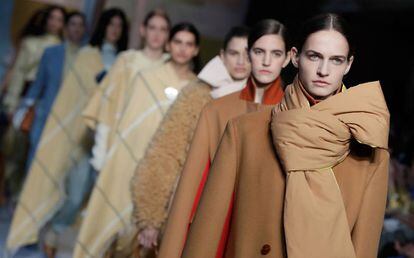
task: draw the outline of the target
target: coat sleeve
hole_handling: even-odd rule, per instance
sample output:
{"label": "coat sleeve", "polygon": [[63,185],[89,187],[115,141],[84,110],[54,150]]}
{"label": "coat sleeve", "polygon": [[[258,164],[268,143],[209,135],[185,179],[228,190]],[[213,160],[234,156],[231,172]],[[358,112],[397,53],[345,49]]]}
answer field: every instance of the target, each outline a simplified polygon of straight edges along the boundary
{"label": "coat sleeve", "polygon": [[7,94],[6,94],[4,102],[6,106],[8,112],[13,113],[17,107],[19,103],[20,95],[22,93],[25,81],[25,77],[28,72],[28,67],[27,60],[29,60],[30,51],[29,42],[26,40],[24,40],[20,49],[14,65],[12,71],[10,83],[7,89]]}
{"label": "coat sleeve", "polygon": [[118,94],[122,94],[122,90],[125,86],[127,76],[126,71],[127,70],[124,56],[121,55],[116,61],[102,81],[99,85],[95,90],[92,96],[82,114],[85,122],[89,128],[96,129],[98,122],[107,125],[105,126],[110,126],[111,117],[115,115],[111,108],[112,108],[116,105],[117,101]]}
{"label": "coat sleeve", "polygon": [[372,176],[367,186],[367,188],[363,198],[362,204],[358,218],[352,232],[352,239],[356,253],[356,257],[361,258],[377,258],[378,245],[384,218],[387,194],[389,153],[383,150],[382,156],[377,167]]}
{"label": "coat sleeve", "polygon": [[25,102],[28,101],[32,102],[33,101],[37,101],[41,95],[47,82],[47,69],[48,59],[49,55],[47,54],[50,53],[46,50],[42,56],[37,73],[35,81],[32,84],[29,88],[29,89],[25,98]]}
{"label": "coat sleeve", "polygon": [[209,123],[207,118],[206,109],[204,109],[201,113],[191,144],[185,164],[181,174],[168,217],[159,253],[159,258],[179,258],[181,255],[191,218],[190,219],[196,195],[202,180],[203,174],[209,161],[209,141],[210,137],[209,130]]}
{"label": "coat sleeve", "polygon": [[160,229],[166,220],[170,199],[175,189],[176,183],[183,168],[188,151],[188,146],[192,139],[201,108],[203,104],[194,102],[205,102],[205,100],[199,99],[197,94],[193,94],[194,89],[199,86],[190,85],[183,90],[169,110],[152,139],[150,144],[135,171],[131,186],[134,209],[134,217],[139,231],[144,228],[150,226]]}
{"label": "coat sleeve", "polygon": [[190,258],[194,257],[203,258],[221,257],[219,254],[225,250],[221,250],[223,242],[223,232],[227,233],[225,229],[229,221],[228,219],[231,215],[231,206],[232,206],[237,174],[238,161],[237,134],[233,124],[230,120],[228,124],[212,164],[210,172],[196,213],[185,244],[182,257],[186,258]]}

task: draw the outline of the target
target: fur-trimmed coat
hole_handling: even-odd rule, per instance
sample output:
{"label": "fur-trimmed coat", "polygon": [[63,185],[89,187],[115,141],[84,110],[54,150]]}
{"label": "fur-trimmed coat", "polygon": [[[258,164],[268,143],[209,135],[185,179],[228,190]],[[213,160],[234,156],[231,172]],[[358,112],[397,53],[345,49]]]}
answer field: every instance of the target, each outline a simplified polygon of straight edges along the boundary
{"label": "fur-trimmed coat", "polygon": [[167,113],[150,143],[134,174],[131,184],[131,189],[134,207],[133,216],[139,231],[144,228],[150,226],[160,229],[166,219],[168,210],[167,207],[174,188],[175,183],[184,166],[189,146],[202,109],[204,105],[212,100],[211,93],[211,86],[199,80],[185,87]]}

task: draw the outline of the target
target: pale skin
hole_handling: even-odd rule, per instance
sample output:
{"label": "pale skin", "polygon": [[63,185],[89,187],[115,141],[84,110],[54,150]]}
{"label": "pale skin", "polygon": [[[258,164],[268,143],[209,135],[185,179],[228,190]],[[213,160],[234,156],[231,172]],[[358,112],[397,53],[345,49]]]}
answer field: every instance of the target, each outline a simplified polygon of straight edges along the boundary
{"label": "pale skin", "polygon": [[252,67],[252,73],[254,80],[255,86],[261,88],[266,88],[270,86],[280,75],[281,70],[289,64],[290,60],[290,54],[286,52],[285,43],[283,39],[280,35],[273,34],[269,34],[261,37],[255,42],[249,52],[249,57]]}
{"label": "pale skin", "polygon": [[329,30],[323,30],[310,34],[305,42],[300,53],[297,48],[293,47],[291,51],[292,55],[292,64],[299,69],[298,73],[299,79],[303,86],[310,95],[316,99],[325,99],[334,94],[342,84],[343,77],[348,73],[353,62],[353,56],[348,57],[349,49],[348,42],[344,36],[337,31],[331,29]]}
{"label": "pale skin", "polygon": [[182,79],[189,79],[192,74],[191,66],[191,62],[194,57],[198,55],[199,51],[199,47],[196,43],[195,35],[190,32],[186,31],[178,31],[174,36],[167,44],[167,50],[171,56],[171,63],[179,78]]}
{"label": "pale skin", "polygon": [[233,37],[228,43],[226,49],[222,49],[220,52],[220,56],[226,68],[232,79],[236,81],[240,81],[246,79],[250,75],[251,69],[251,65],[248,59],[247,50],[246,52],[247,46],[247,38],[239,37]]}
{"label": "pale skin", "polygon": [[48,33],[56,35],[60,35],[58,34],[62,31],[64,24],[64,15],[60,9],[55,9],[51,11],[47,21],[47,27],[46,29]]}
{"label": "pale skin", "polygon": [[144,55],[151,59],[156,60],[160,59],[164,52],[165,46],[167,42],[169,34],[169,25],[165,18],[159,15],[155,15],[148,21],[147,25],[142,24],[140,27],[140,33],[141,37],[145,39],[145,45],[142,51],[143,51]]}
{"label": "pale skin", "polygon": [[115,17],[112,17],[106,29],[105,38],[106,41],[111,44],[115,45],[120,38],[122,34],[122,29],[123,23],[122,19],[118,16],[113,16]]}

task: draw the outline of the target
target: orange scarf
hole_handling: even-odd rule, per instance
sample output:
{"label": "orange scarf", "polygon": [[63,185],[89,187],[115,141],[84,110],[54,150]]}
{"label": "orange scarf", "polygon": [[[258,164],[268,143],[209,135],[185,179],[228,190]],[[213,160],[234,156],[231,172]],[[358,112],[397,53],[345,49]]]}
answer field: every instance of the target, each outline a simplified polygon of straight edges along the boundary
{"label": "orange scarf", "polygon": [[[261,104],[268,105],[274,105],[280,102],[280,101],[284,95],[284,92],[282,86],[282,81],[280,77],[280,76],[265,90],[262,102]],[[250,102],[254,102],[255,96],[256,86],[254,85],[253,78],[249,76],[248,82],[247,80],[246,87],[241,91],[240,95],[240,99],[242,99]]]}

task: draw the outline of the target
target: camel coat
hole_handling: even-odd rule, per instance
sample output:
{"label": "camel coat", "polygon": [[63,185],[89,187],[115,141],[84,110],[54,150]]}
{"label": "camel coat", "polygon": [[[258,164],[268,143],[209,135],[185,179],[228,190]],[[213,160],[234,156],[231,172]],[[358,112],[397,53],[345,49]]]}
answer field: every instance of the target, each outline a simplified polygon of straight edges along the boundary
{"label": "camel coat", "polygon": [[205,179],[207,175],[210,162],[214,157],[227,123],[231,119],[247,113],[270,109],[282,99],[283,95],[283,91],[280,78],[275,83],[264,92],[264,97],[261,104],[253,102],[255,95],[255,89],[250,80],[247,82],[247,86],[241,91],[226,96],[212,101],[206,105],[201,113],[197,126],[177,188],[168,217],[159,253],[159,258],[176,258],[180,257],[189,225],[204,185]]}
{"label": "camel coat", "polygon": [[153,137],[135,171],[134,176],[131,182],[131,192],[134,205],[134,217],[139,231],[150,226],[160,229],[164,224],[168,214],[168,209],[170,201],[173,196],[178,179],[183,169],[189,149],[197,124],[199,117],[204,106],[212,100],[219,98],[240,90],[246,86],[246,80],[235,81],[230,75],[220,57],[216,56],[206,65],[198,75],[199,80],[185,87],[169,110]]}
{"label": "camel coat", "polygon": [[[283,224],[283,209],[285,202],[285,174],[280,167],[273,142],[270,124],[272,116],[270,109],[261,112],[251,113],[230,121],[227,126],[211,168],[198,209],[190,228],[183,252],[182,257],[210,258],[215,257],[238,258],[267,257],[278,258],[287,257]],[[377,248],[383,220],[387,189],[389,153],[384,149],[367,147],[356,143],[352,145],[349,155],[340,163],[332,168],[343,199],[353,246],[357,258],[377,258]]]}

